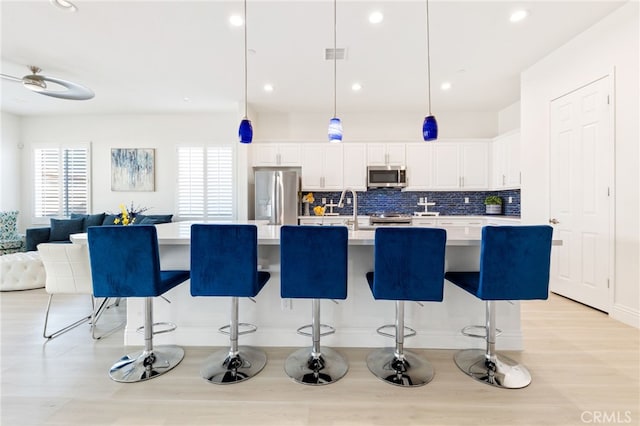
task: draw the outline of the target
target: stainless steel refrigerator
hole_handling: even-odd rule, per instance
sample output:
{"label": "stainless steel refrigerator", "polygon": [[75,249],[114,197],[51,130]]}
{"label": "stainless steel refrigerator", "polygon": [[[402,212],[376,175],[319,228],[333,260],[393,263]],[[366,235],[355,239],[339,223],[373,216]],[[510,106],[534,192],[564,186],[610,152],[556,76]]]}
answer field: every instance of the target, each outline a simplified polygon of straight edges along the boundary
{"label": "stainless steel refrigerator", "polygon": [[297,170],[274,169],[264,170],[255,169],[254,173],[255,183],[255,220],[268,220],[269,224],[284,225],[294,225],[298,223],[300,178]]}

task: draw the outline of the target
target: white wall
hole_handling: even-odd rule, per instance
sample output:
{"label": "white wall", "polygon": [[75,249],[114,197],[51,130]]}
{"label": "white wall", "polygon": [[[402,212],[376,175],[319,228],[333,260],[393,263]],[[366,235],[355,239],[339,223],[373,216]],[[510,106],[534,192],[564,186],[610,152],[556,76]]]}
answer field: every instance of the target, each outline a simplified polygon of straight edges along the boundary
{"label": "white wall", "polygon": [[[386,113],[350,113],[338,114],[342,120],[344,132],[344,141],[422,141],[422,125],[424,118],[424,112],[410,113],[388,112]],[[257,114],[257,119],[254,126],[255,138],[259,140],[314,141],[327,141],[327,128],[331,114],[328,110],[326,113],[285,113],[263,112]],[[439,138],[488,138],[495,137],[498,133],[498,122],[495,111],[485,112],[443,112],[433,111],[438,122],[439,132]]]}
{"label": "white wall", "polygon": [[520,100],[507,107],[503,109],[498,112],[498,133],[503,134],[513,130],[520,129],[521,125],[520,116],[520,111],[521,107]]}
{"label": "white wall", "polygon": [[[92,195],[93,201],[92,212],[117,211],[119,204],[133,201],[135,205],[150,207],[149,214],[175,213],[176,145],[183,143],[223,143],[237,141],[237,118],[235,113],[214,114],[152,115],[61,116],[53,117],[22,117],[22,138],[24,145],[22,160],[23,168],[23,186],[26,195],[32,193],[33,184],[30,172],[32,168],[31,152],[34,143],[92,143]],[[155,148],[155,192],[111,192],[110,173],[110,149],[119,147],[140,148]],[[21,211],[32,212],[32,196],[25,196],[21,201]],[[246,181],[238,187],[243,190],[246,186]],[[31,222],[32,217],[26,217],[27,222]],[[238,198],[247,199],[245,194]],[[25,223],[28,228],[33,223]]]}
{"label": "white wall", "polygon": [[[20,210],[21,197],[20,180],[22,171],[19,159],[22,151],[20,147],[20,117],[8,113],[2,112],[0,119],[1,136],[0,143],[0,210],[4,211],[9,210]],[[19,223],[23,221],[22,210],[19,219]]]}
{"label": "white wall", "polygon": [[640,136],[638,123],[640,90],[639,49],[639,3],[631,1],[521,74],[522,191],[522,211],[524,223],[546,223],[549,216],[549,109],[550,101],[615,70],[614,104],[615,108],[615,274],[613,304],[610,316],[640,327],[640,275],[639,258],[640,212],[639,169],[638,165]]}

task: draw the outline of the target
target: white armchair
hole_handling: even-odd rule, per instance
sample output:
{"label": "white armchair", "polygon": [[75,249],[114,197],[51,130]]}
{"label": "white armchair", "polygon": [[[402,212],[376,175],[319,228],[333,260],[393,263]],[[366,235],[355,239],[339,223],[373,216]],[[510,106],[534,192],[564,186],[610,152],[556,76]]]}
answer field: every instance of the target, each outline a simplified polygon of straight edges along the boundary
{"label": "white armchair", "polygon": [[[75,328],[83,323],[90,322],[92,337],[96,340],[106,336],[124,325],[124,323],[120,324],[101,336],[95,336],[95,323],[108,307],[108,299],[104,299],[97,308],[93,294],[93,289],[90,264],[87,246],[80,244],[67,244],[43,243],[38,245],[38,251],[44,266],[46,277],[45,288],[49,296],[45,318],[43,336],[48,339],[52,339]],[[91,297],[91,310],[89,314],[70,324],[54,332],[48,332],[47,327],[53,296],[57,294],[85,294]]]}

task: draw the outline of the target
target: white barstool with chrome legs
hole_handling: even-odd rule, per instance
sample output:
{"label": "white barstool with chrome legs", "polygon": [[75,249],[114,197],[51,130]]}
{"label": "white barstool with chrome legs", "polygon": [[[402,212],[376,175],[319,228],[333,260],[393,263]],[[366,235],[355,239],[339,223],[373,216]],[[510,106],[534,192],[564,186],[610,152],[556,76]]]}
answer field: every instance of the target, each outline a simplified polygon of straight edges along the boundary
{"label": "white barstool with chrome legs", "polygon": [[[454,356],[454,361],[461,371],[478,381],[496,387],[514,389],[526,387],[531,383],[531,375],[525,366],[510,358],[498,353],[495,348],[497,334],[495,314],[496,301],[527,300],[544,300],[548,298],[550,259],[552,240],[552,227],[545,225],[537,226],[485,226],[482,230],[482,236],[479,271],[446,272],[445,278],[457,286],[485,302],[486,318],[485,325],[465,327],[463,334],[473,337],[480,337],[486,340],[486,349],[468,349],[457,352]],[[482,333],[471,331],[480,328]]]}
{"label": "white barstool with chrome legs", "polygon": [[[280,259],[281,265],[281,297],[312,299],[312,325],[300,327],[297,333],[312,337],[312,347],[296,350],[285,360],[285,373],[298,383],[309,385],[324,385],[332,383],[343,377],[348,369],[348,363],[345,357],[338,352],[328,347],[320,347],[320,337],[336,332],[333,328],[320,323],[320,299],[347,299],[347,263],[348,229],[343,226],[281,226],[281,249]],[[303,331],[310,328],[311,332]]]}
{"label": "white barstool with chrome legs", "polygon": [[[124,326],[125,322],[121,322],[117,325],[101,335],[96,335],[96,323],[107,308],[119,305],[119,299],[109,305],[110,298],[105,298],[97,305],[93,293],[91,271],[87,246],[83,244],[42,243],[37,246],[39,255],[46,273],[45,288],[49,296],[44,322],[43,335],[46,339],[53,339],[89,321],[92,337],[97,340],[107,336]],[[91,312],[71,324],[52,332],[47,330],[54,295],[61,294],[80,294],[89,296],[91,303]]]}

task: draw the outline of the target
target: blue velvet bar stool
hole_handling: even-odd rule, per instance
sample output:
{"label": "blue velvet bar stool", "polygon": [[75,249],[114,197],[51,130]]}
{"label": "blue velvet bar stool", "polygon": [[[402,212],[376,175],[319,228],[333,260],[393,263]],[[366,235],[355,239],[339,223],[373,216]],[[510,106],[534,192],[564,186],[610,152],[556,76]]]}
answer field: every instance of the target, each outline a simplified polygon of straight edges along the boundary
{"label": "blue velvet bar stool", "polygon": [[[377,329],[378,334],[395,339],[395,347],[378,349],[370,353],[367,358],[367,366],[376,377],[391,384],[404,387],[412,387],[424,385],[434,378],[434,369],[426,359],[404,349],[404,338],[414,336],[416,331],[405,326],[404,310],[406,301],[428,301],[441,302],[443,297],[446,233],[445,229],[431,228],[392,227],[375,229],[374,271],[365,274],[375,300],[394,300],[396,307],[395,324],[382,326]],[[384,332],[388,328],[394,328],[394,334]]]}
{"label": "blue velvet bar stool", "polygon": [[155,225],[140,225],[138,226],[104,226],[88,228],[88,240],[94,296],[108,298],[145,297],[145,318],[143,327],[145,346],[143,351],[125,355],[111,367],[109,374],[112,379],[118,382],[138,382],[150,379],[165,373],[180,363],[184,356],[184,349],[174,345],[153,347],[153,335],[175,329],[175,325],[167,329],[154,331],[154,327],[164,324],[153,322],[153,297],[160,296],[181,283],[189,279],[189,271],[177,270],[161,271],[157,235]]}
{"label": "blue velvet bar stool", "polygon": [[[230,348],[213,353],[205,362],[201,370],[202,377],[214,384],[227,384],[241,382],[258,374],[266,364],[266,355],[262,350],[252,347],[238,345],[238,336],[257,331],[257,326],[239,322],[238,301],[239,297],[255,298],[270,278],[270,273],[257,270],[257,227],[253,225],[233,225],[193,224],[191,228],[191,296],[218,296],[231,298],[231,316],[229,324],[218,329],[222,333],[230,336]],[[246,327],[243,331],[239,331],[239,326]]]}
{"label": "blue velvet bar stool", "polygon": [[[546,300],[548,296],[550,261],[552,238],[552,227],[545,225],[538,226],[485,226],[482,230],[482,236],[479,271],[465,272],[447,272],[444,278],[478,298],[485,301],[486,321],[485,326],[470,326],[463,329],[463,334],[473,337],[484,338],[486,342],[486,350],[476,349],[468,349],[457,352],[454,357],[456,365],[466,374],[476,380],[496,387],[514,389],[525,387],[531,383],[531,375],[525,367],[514,360],[496,352],[495,348],[496,336],[500,331],[496,329],[495,310],[495,300]],[[482,329],[482,333],[474,332],[475,327]]]}
{"label": "blue velvet bar stool", "polygon": [[[290,355],[285,362],[285,373],[298,383],[309,385],[324,385],[335,382],[344,376],[348,369],[348,362],[341,354],[330,348],[320,346],[320,337],[335,333],[335,328],[320,323],[320,299],[347,299],[347,277],[348,229],[343,226],[282,226],[280,239],[281,249],[280,259],[281,287],[281,297],[312,299],[312,323],[297,329],[298,334],[312,337],[312,347],[299,349]],[[303,331],[311,327],[311,333]]]}

